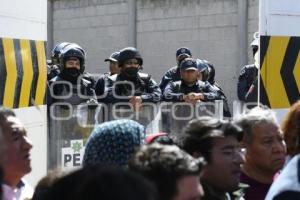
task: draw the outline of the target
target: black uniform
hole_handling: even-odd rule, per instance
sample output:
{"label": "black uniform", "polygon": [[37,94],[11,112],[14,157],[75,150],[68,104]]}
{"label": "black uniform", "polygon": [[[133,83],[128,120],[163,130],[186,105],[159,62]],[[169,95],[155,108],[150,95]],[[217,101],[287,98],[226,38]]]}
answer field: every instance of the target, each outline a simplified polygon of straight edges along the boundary
{"label": "black uniform", "polygon": [[173,82],[181,80],[180,69],[178,66],[175,66],[173,67],[166,72],[161,81],[159,85],[160,88],[163,93],[166,87],[170,81],[174,81]]}
{"label": "black uniform", "polygon": [[240,72],[237,88],[239,101],[240,100],[246,102],[256,102],[257,100],[257,81],[258,71],[257,67],[253,64],[251,65],[247,65],[242,68]]}
{"label": "black uniform", "polygon": [[[105,77],[104,78],[105,82],[104,87],[104,92],[103,92],[105,97],[101,100],[106,103],[128,102],[129,98],[130,95],[139,96],[141,96],[142,102],[159,102],[161,98],[161,91],[156,82],[152,79],[150,75],[143,73],[138,72],[137,76],[132,80],[130,80],[122,73],[118,75],[116,74],[111,76]],[[129,82],[134,85],[134,88],[130,87],[132,86],[128,84],[120,84],[114,85],[119,82],[121,81]],[[122,98],[120,98],[114,95],[114,93],[118,95],[118,96],[122,96]],[[98,89],[97,88],[98,92],[102,89]],[[101,88],[100,84],[99,82],[99,85]]]}
{"label": "black uniform", "polygon": [[94,81],[91,77],[87,75],[83,75],[78,82],[76,81],[71,81],[67,78],[61,73],[59,75],[51,79],[48,83],[48,89],[47,104],[50,105],[53,103],[58,102],[66,102],[71,104],[72,105],[77,105],[81,103],[87,102],[88,100],[95,99],[95,92],[93,88]]}
{"label": "black uniform", "polygon": [[[93,87],[95,82],[92,77],[88,74],[84,73],[85,67],[85,53],[83,49],[78,45],[74,43],[75,44],[70,44],[63,47],[60,52],[59,59],[60,63],[59,64],[60,69],[60,73],[49,81],[48,80],[47,103],[49,105],[56,102],[64,102],[69,103],[72,105],[77,105],[87,101],[95,98],[95,93]],[[66,68],[65,66],[67,61],[73,57],[77,58],[80,62],[80,69],[75,68],[71,67]]]}
{"label": "black uniform", "polygon": [[178,102],[183,102],[183,96],[190,93],[203,93],[204,97],[204,101],[206,101],[221,100],[221,96],[208,82],[204,82],[199,80],[193,85],[189,86],[186,84],[181,80],[182,81],[170,82],[165,89],[164,94],[164,99],[165,101]]}

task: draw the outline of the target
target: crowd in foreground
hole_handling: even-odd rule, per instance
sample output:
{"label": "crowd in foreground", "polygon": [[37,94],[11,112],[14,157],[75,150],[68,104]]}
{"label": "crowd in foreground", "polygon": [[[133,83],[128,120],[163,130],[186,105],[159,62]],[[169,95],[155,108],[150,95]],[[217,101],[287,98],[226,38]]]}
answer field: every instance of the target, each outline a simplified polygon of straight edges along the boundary
{"label": "crowd in foreground", "polygon": [[51,172],[39,182],[34,191],[23,177],[31,171],[30,151],[34,145],[29,141],[25,128],[13,111],[2,107],[0,111],[1,149],[1,186],[2,199],[91,199],[98,199],[115,200],[119,199],[174,200],[195,200],[202,199],[215,200],[244,199],[248,200],[295,199],[300,198],[299,169],[299,134],[300,100],[290,108],[283,125],[279,125],[274,114],[270,109],[263,107],[256,107],[232,121],[218,119],[206,116],[191,120],[180,135],[173,137],[166,133],[145,135],[145,128],[137,122],[125,119],[107,122],[97,125],[90,135],[86,144],[82,168],[72,172],[65,172],[58,169]]}

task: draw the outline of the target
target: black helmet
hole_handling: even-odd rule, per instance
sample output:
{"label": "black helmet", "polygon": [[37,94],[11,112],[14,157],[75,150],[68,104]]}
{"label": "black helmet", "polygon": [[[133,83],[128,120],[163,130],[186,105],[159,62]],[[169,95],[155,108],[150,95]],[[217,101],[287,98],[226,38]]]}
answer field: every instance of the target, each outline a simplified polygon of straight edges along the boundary
{"label": "black helmet", "polygon": [[75,57],[79,59],[80,61],[80,72],[83,73],[85,69],[85,52],[79,45],[75,43],[71,43],[71,44],[62,49],[62,51],[60,55],[60,66],[61,70],[63,70],[66,62],[68,58],[73,57]]}
{"label": "black helmet", "polygon": [[61,42],[57,44],[56,45],[52,50],[51,52],[51,56],[52,64],[58,65],[59,63],[60,65],[59,57],[63,48],[71,44],[72,43],[66,42]]}
{"label": "black helmet", "polygon": [[196,60],[198,71],[202,73],[202,72],[206,70],[208,66],[206,62],[203,60],[197,58]]}
{"label": "black helmet", "polygon": [[121,50],[120,49],[120,53],[118,59],[119,67],[120,67],[124,64],[126,60],[133,59],[137,59],[139,63],[140,66],[142,66],[143,62],[143,60],[140,54],[136,48],[132,47],[127,47],[125,48]]}
{"label": "black helmet", "polygon": [[107,57],[104,61],[106,62],[109,61],[114,62],[118,62],[118,58],[120,53],[121,52],[117,51],[113,53],[112,53],[108,59]]}
{"label": "black helmet", "polygon": [[204,81],[207,81],[211,84],[213,85],[215,82],[215,68],[209,61],[205,60],[203,60],[206,64],[207,65],[206,78],[205,76],[206,80]]}

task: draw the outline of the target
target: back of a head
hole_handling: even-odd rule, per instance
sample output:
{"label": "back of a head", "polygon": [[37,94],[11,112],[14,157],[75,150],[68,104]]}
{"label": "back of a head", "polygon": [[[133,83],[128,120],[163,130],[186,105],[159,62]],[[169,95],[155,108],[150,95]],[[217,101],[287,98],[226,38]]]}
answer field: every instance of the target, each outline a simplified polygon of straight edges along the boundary
{"label": "back of a head", "polygon": [[195,159],[175,145],[165,145],[154,143],[155,144],[146,145],[140,148],[135,154],[129,163],[129,169],[139,173],[146,177],[153,182],[156,186],[158,190],[159,194],[161,200],[170,200],[176,195],[177,191],[177,181],[181,178],[186,176],[193,175],[198,176],[204,164],[205,163],[203,159]]}
{"label": "back of a head", "polygon": [[74,200],[86,200],[84,199],[93,200],[101,199],[104,200],[118,200],[122,199],[139,200],[157,200],[156,195],[157,195],[155,187],[148,181],[139,175],[131,172],[119,169],[111,168],[103,168],[94,166],[96,167],[86,167],[70,174],[64,177],[57,181],[49,191],[46,199],[49,200],[55,199]]}
{"label": "back of a head", "polygon": [[48,174],[39,181],[36,186],[34,192],[32,199],[33,200],[43,200],[47,198],[48,192],[55,183],[57,181],[66,174],[60,170],[54,170],[49,172],[48,173]]}
{"label": "back of a head", "polygon": [[85,150],[83,161],[83,166],[98,165],[106,165],[118,167],[126,167],[128,161],[136,149],[145,142],[145,130],[143,126],[137,122],[130,120],[116,120],[114,121],[106,122],[99,125],[95,127],[92,133],[88,139]]}

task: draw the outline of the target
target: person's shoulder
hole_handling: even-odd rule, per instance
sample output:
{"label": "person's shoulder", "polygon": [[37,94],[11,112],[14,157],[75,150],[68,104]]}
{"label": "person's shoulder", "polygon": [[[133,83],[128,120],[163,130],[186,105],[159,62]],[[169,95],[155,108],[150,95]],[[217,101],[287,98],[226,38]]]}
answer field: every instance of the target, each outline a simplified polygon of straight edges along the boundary
{"label": "person's shoulder", "polygon": [[257,69],[255,65],[253,64],[249,64],[251,65],[246,65],[241,68],[240,72],[240,76],[247,75],[249,73],[253,73],[251,72],[257,71]]}
{"label": "person's shoulder", "polygon": [[173,74],[177,72],[178,68],[177,66],[172,66],[174,67],[169,68],[166,73],[167,74]]}

